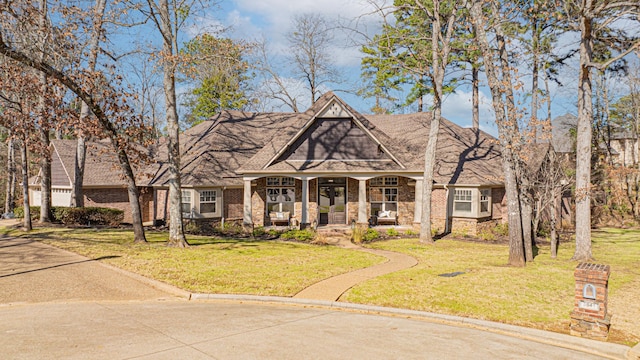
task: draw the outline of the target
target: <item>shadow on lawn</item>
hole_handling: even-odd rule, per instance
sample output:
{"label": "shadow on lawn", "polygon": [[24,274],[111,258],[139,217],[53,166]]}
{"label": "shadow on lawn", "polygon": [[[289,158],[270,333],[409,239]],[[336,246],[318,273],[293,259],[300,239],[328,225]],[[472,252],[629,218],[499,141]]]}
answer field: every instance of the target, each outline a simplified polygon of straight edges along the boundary
{"label": "shadow on lawn", "polygon": [[104,260],[109,259],[118,258],[121,256],[102,256],[97,258],[77,261],[59,264],[49,266],[35,269],[26,270],[4,275],[0,275],[0,278],[2,278],[19,275],[36,272],[46,270],[67,266],[96,261]]}

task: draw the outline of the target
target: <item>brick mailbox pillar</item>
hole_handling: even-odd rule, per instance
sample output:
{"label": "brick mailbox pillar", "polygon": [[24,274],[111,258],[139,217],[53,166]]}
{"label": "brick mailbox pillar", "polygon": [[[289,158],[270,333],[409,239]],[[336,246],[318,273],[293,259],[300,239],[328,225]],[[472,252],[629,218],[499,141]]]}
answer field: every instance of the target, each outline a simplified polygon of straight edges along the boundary
{"label": "brick mailbox pillar", "polygon": [[580,263],[576,268],[574,273],[575,281],[575,304],[574,309],[571,313],[571,320],[570,331],[571,335],[603,340],[607,338],[609,331],[611,315],[607,313],[608,289],[608,281],[610,274],[610,266],[606,265],[585,263]]}

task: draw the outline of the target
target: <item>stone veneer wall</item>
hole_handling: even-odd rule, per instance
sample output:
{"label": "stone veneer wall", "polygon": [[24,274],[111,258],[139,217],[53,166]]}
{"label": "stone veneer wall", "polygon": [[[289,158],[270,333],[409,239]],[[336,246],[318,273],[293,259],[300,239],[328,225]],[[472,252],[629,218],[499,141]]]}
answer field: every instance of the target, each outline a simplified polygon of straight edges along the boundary
{"label": "stone veneer wall", "polygon": [[252,219],[254,226],[263,226],[268,225],[268,220],[266,217],[266,178],[262,178],[255,180],[256,186],[252,185],[252,194],[251,198],[252,206]]}
{"label": "stone veneer wall", "polygon": [[[346,220],[349,225],[352,220],[357,222],[358,218],[359,198],[358,200],[359,188],[359,180],[351,178],[347,178],[347,209]],[[367,200],[368,198],[368,192],[367,194]]]}
{"label": "stone veneer wall", "polygon": [[[103,189],[83,189],[84,201],[84,206],[89,207],[105,207],[119,209],[124,212],[124,217],[123,222],[128,223],[132,223],[132,216],[127,189],[123,188],[107,188]],[[152,220],[153,210],[153,194],[152,189],[140,188],[140,204],[142,215],[142,221],[144,222]]]}
{"label": "stone veneer wall", "polygon": [[415,194],[416,186],[408,186],[408,178],[400,176],[398,176],[398,205],[398,223],[401,225],[412,225],[414,220],[415,198]]}

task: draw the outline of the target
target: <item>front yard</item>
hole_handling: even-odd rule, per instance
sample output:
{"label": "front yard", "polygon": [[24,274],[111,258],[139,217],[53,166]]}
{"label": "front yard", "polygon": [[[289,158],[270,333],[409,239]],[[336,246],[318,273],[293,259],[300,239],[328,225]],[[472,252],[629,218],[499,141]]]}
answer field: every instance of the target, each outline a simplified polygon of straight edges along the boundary
{"label": "front yard", "polygon": [[[407,253],[420,261],[416,267],[377,278],[356,286],[342,296],[341,301],[429,311],[484,319],[568,333],[569,314],[573,307],[574,272],[577,262],[569,260],[573,253],[572,243],[561,243],[558,259],[550,259],[548,244],[539,247],[535,261],[522,268],[507,267],[508,245],[475,241],[441,240],[431,246],[420,244],[416,238],[372,242],[368,247]],[[379,263],[386,260],[370,254],[335,247],[271,240],[239,240],[189,236],[190,249],[178,249],[165,247],[166,233],[148,231],[149,244],[131,244],[131,232],[127,230],[40,228],[28,233],[0,228],[0,233],[33,238],[104,262],[146,276],[198,293],[214,293],[292,296],[307,286],[329,277]],[[593,232],[593,262],[611,265],[609,310],[613,315],[610,341],[633,345],[640,341],[640,260],[640,230],[603,229]]]}

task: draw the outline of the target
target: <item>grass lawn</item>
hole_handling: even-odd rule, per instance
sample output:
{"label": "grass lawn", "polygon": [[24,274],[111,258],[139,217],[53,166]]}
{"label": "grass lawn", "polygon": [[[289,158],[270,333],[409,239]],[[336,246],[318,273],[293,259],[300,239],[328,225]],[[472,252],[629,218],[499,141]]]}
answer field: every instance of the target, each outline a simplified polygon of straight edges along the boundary
{"label": "grass lawn", "polygon": [[[508,245],[454,240],[440,240],[434,245],[420,245],[417,239],[401,239],[371,243],[368,247],[406,253],[418,259],[420,263],[413,268],[379,277],[356,286],[342,296],[341,301],[420,310],[472,317],[568,333],[569,314],[573,308],[574,270],[578,262],[569,260],[574,252],[573,243],[561,243],[558,259],[551,259],[548,245],[540,247],[534,262],[522,268],[507,267]],[[185,250],[165,247],[167,233],[147,232],[148,244],[131,244],[132,233],[126,230],[106,230],[50,228],[36,229],[28,234],[0,228],[0,233],[33,238],[110,264],[131,271],[171,284],[192,292],[292,296],[307,286],[332,276],[379,263],[385,259],[370,254],[333,247],[290,242],[219,239],[189,236],[191,247]],[[640,248],[640,230],[603,229],[593,231],[593,262],[611,265],[609,312],[613,314],[610,341],[632,345],[640,341]],[[457,276],[444,278],[439,274],[464,272]]]}
{"label": "grass lawn", "polygon": [[[574,305],[574,272],[577,262],[570,260],[574,252],[573,243],[561,243],[557,260],[551,259],[549,246],[541,246],[533,262],[522,268],[505,266],[508,259],[508,249],[506,244],[491,244],[450,240],[441,240],[431,246],[419,244],[417,238],[373,243],[369,247],[406,253],[417,258],[420,262],[416,267],[377,278],[352,288],[340,299],[345,301],[436,312],[484,319],[568,333],[570,314]],[[613,314],[610,340],[631,345],[640,341],[640,256],[640,230],[602,229],[593,232],[593,262],[611,265],[609,301],[609,312]],[[465,273],[454,277],[443,277],[437,275],[455,272]]]}
{"label": "grass lawn", "polygon": [[195,293],[214,293],[293,296],[306,287],[329,277],[384,262],[385,258],[370,254],[352,251],[332,246],[320,246],[294,242],[238,240],[188,236],[188,241],[192,246],[186,249],[170,248],[165,246],[168,236],[166,232],[146,232],[148,244],[132,244],[132,231],[127,230],[105,229],[96,230],[88,229],[36,228],[28,234],[15,230],[9,231],[0,229],[0,233],[6,233],[15,237],[21,236],[39,240],[52,245],[170,284]]}

